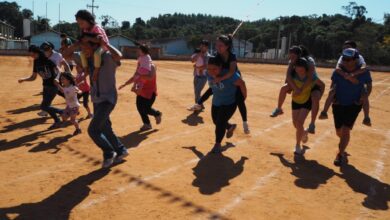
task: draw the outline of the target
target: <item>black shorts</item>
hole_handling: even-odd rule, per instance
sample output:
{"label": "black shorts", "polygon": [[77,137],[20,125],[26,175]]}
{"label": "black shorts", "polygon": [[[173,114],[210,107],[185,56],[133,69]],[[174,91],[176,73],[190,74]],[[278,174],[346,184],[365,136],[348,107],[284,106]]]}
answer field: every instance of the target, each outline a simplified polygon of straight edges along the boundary
{"label": "black shorts", "polygon": [[315,85],[314,86],[311,91],[311,92],[316,91],[317,91],[321,92],[321,89],[317,84]]}
{"label": "black shorts", "polygon": [[311,110],[312,106],[312,102],[310,97],[305,103],[301,104],[297,103],[293,101],[292,102],[292,110],[298,110],[304,108],[310,110]]}
{"label": "black shorts", "polygon": [[334,122],[336,129],[339,129],[344,126],[348,127],[352,129],[357,118],[362,108],[362,105],[353,105],[345,106],[334,104],[332,105],[333,111]]}

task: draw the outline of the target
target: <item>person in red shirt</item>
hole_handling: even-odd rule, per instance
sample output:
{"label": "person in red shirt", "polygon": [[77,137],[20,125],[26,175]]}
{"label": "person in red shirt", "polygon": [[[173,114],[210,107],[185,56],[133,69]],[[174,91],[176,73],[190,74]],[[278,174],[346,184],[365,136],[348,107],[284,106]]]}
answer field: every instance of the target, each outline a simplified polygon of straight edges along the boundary
{"label": "person in red shirt", "polygon": [[156,68],[153,63],[150,73],[146,75],[137,75],[137,72],[127,81],[119,87],[119,90],[123,89],[126,86],[135,82],[137,78],[142,81],[143,85],[141,89],[137,90],[131,90],[137,94],[136,103],[137,109],[143,121],[143,125],[140,129],[140,131],[145,131],[153,129],[148,116],[149,115],[154,116],[156,120],[156,124],[160,124],[162,119],[162,113],[159,111],[152,108],[155,101],[157,95],[156,74]]}

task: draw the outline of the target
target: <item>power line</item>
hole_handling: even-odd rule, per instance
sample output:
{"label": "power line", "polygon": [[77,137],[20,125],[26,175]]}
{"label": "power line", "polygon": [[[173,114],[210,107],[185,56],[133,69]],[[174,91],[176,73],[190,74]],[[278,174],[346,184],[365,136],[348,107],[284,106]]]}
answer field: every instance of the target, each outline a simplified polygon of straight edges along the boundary
{"label": "power line", "polygon": [[94,11],[95,7],[97,10],[99,7],[99,6],[94,4],[95,2],[95,0],[92,0],[92,4],[91,5],[87,4],[87,8],[91,8],[92,14],[93,15],[94,15]]}

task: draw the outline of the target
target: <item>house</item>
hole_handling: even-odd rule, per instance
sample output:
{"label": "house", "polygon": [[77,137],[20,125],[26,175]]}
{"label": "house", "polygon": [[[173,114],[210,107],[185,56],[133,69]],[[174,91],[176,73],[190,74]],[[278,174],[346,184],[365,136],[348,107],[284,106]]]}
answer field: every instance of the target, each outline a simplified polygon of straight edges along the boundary
{"label": "house", "polygon": [[52,30],[47,30],[49,31],[44,32],[34,35],[31,36],[30,40],[30,44],[40,46],[43,42],[47,41],[51,42],[55,46],[55,50],[57,50],[60,48],[61,44],[61,42],[60,33],[56,31]]}
{"label": "house", "polygon": [[110,36],[109,39],[110,44],[122,52],[123,52],[123,47],[134,47],[136,46],[133,40],[125,36],[121,35],[112,35],[114,36]]}
{"label": "house", "polygon": [[3,21],[0,21],[0,37],[2,38],[9,39],[13,39],[14,37],[14,35],[15,27],[14,27],[11,25]]}
{"label": "house", "polygon": [[154,47],[157,47],[161,48],[161,53],[166,56],[173,56],[186,55],[190,55],[192,54],[194,49],[190,46],[188,44],[186,38],[167,38],[165,39],[160,39],[152,40],[151,43]]}

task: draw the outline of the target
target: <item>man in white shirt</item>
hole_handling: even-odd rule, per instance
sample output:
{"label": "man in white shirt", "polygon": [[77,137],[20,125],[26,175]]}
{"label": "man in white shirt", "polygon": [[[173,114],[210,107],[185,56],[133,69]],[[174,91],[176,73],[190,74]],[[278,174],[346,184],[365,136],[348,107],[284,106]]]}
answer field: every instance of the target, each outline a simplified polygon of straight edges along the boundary
{"label": "man in white shirt", "polygon": [[200,44],[200,50],[198,53],[194,53],[191,57],[192,64],[193,62],[194,64],[194,85],[195,103],[198,103],[197,102],[201,96],[201,93],[207,82],[207,66],[209,54],[208,52],[209,46],[209,42],[205,40],[203,40]]}

